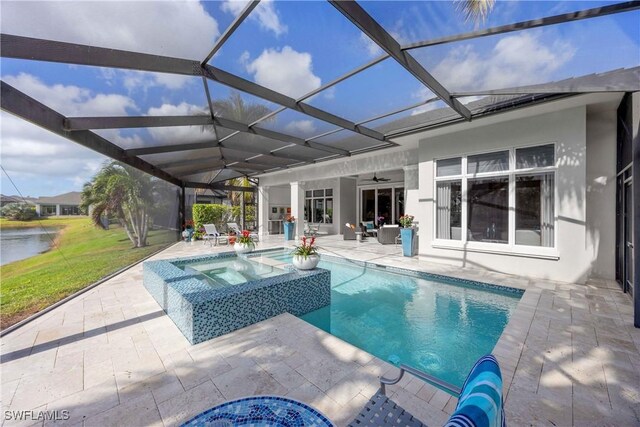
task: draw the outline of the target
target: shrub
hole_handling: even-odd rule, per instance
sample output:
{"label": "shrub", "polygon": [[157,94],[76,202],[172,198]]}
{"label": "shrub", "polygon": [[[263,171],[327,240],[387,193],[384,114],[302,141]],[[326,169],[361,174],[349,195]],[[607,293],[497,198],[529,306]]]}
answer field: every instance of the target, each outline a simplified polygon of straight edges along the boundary
{"label": "shrub", "polygon": [[219,229],[228,222],[231,216],[230,208],[226,205],[212,204],[194,204],[192,209],[193,219],[197,231],[205,224],[214,224]]}
{"label": "shrub", "polygon": [[1,212],[2,216],[10,220],[28,221],[34,219],[36,216],[36,212],[34,207],[27,204],[21,203],[10,203],[2,208]]}

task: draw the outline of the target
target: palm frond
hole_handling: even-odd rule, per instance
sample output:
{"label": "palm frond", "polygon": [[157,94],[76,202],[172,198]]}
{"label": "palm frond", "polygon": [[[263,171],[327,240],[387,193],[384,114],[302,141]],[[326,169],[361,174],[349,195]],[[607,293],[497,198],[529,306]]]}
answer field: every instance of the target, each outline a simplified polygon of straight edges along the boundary
{"label": "palm frond", "polygon": [[456,0],[458,10],[459,10],[463,13],[466,22],[473,21],[476,25],[485,21],[487,17],[492,10],[495,4],[495,0]]}

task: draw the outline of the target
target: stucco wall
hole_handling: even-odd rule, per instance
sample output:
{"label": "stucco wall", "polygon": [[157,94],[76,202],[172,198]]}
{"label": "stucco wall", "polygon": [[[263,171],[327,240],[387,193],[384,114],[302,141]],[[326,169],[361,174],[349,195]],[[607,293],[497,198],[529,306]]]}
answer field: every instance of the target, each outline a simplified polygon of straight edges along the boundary
{"label": "stucco wall", "polygon": [[298,181],[311,184],[317,180],[369,173],[399,169],[407,165],[415,165],[417,161],[417,149],[404,147],[387,149],[371,154],[364,154],[345,159],[340,159],[318,163],[317,165],[289,169],[281,172],[276,172],[260,176],[260,186],[266,186],[278,185]]}
{"label": "stucco wall", "polygon": [[[419,206],[418,219],[420,223],[420,254],[437,262],[481,268],[530,277],[537,277],[569,282],[583,282],[594,269],[608,271],[608,262],[598,260],[603,255],[592,235],[614,234],[609,218],[587,226],[587,181],[587,143],[586,106],[569,109],[455,133],[419,140]],[[433,159],[520,146],[550,143],[556,142],[557,185],[556,210],[557,222],[556,237],[557,259],[550,259],[509,254],[480,252],[467,249],[442,249],[433,246],[433,191]],[[595,152],[591,169],[595,175],[600,168],[599,162],[607,163],[610,159],[610,153],[601,160]],[[594,145],[603,138],[592,132]],[[594,197],[594,205],[600,202]],[[606,193],[605,199],[611,195]]]}
{"label": "stucco wall", "polygon": [[349,223],[357,223],[357,211],[355,202],[357,199],[357,189],[356,180],[351,178],[340,178],[340,194],[339,201],[340,213],[338,225],[339,234],[343,234],[344,224]]}
{"label": "stucco wall", "polygon": [[586,135],[587,155],[586,211],[587,233],[587,247],[592,249],[593,266],[592,275],[603,278],[615,279],[615,227],[616,213],[615,209],[616,191],[616,111],[612,109],[604,111],[587,111],[587,131]]}

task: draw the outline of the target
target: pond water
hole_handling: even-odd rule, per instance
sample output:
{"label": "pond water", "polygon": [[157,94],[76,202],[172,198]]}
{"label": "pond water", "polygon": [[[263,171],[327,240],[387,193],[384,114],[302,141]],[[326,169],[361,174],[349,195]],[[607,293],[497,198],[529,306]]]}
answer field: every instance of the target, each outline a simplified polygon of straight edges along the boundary
{"label": "pond water", "polygon": [[28,258],[48,250],[52,245],[52,241],[56,236],[60,227],[33,227],[31,228],[25,228],[11,229],[3,228],[0,232],[0,265],[4,265],[16,261]]}

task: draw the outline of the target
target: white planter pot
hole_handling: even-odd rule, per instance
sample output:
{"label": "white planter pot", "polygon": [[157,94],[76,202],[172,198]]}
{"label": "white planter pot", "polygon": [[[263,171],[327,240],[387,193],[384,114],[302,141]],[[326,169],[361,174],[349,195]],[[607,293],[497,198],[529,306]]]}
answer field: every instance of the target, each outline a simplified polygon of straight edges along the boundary
{"label": "white planter pot", "polygon": [[235,252],[238,254],[245,254],[250,252],[253,251],[254,247],[253,245],[240,243],[235,243],[233,247],[234,247]]}
{"label": "white planter pot", "polygon": [[298,269],[303,270],[310,270],[316,268],[320,260],[319,255],[311,255],[305,258],[304,256],[295,255],[292,261],[293,265]]}

